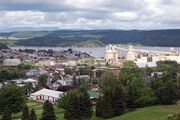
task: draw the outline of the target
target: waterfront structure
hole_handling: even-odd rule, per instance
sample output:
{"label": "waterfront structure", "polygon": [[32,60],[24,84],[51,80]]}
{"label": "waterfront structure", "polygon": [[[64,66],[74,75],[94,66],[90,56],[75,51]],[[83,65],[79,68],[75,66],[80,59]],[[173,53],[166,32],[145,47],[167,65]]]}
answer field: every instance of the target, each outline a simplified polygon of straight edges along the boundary
{"label": "waterfront structure", "polygon": [[[157,51],[147,50],[139,49],[135,49],[131,46],[127,49],[119,47],[118,47],[115,45],[108,45],[107,47],[106,45],[105,57],[106,63],[113,65],[122,65],[122,61],[123,62],[127,60],[130,60],[135,62],[137,66],[147,66],[152,63],[153,63],[153,66],[155,66],[154,62],[163,61],[167,60],[168,61],[175,61],[180,64],[180,55],[179,53],[174,51],[174,48],[170,48],[170,50],[169,52]],[[118,59],[118,53],[117,49],[125,51],[127,51],[127,53],[125,57],[125,59]]]}
{"label": "waterfront structure", "polygon": [[118,62],[118,51],[116,50],[116,46],[110,45],[108,46],[106,46],[105,57],[106,62],[109,64],[117,64]]}
{"label": "waterfront structure", "polygon": [[126,60],[128,60],[135,61],[137,57],[137,53],[132,47],[131,45],[128,49],[127,55],[126,56]]}

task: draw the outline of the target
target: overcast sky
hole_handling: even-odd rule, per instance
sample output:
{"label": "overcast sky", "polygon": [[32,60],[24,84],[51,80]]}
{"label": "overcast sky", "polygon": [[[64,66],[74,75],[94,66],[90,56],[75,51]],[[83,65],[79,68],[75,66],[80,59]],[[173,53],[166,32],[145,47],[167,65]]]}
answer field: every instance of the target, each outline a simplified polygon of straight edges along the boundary
{"label": "overcast sky", "polygon": [[180,0],[0,0],[0,30],[8,28],[21,27],[56,27],[60,29],[128,29],[126,30],[133,29],[147,29],[145,30],[154,29],[180,29]]}

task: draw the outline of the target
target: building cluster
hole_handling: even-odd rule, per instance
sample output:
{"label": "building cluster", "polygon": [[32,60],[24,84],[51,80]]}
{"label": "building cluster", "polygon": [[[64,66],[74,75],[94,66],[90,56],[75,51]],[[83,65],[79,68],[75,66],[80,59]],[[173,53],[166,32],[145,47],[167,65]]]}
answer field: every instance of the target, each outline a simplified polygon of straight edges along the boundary
{"label": "building cluster", "polygon": [[[3,63],[7,64],[8,62],[12,63],[14,62],[18,62],[18,58],[19,59],[22,61],[31,61],[36,62],[40,60],[47,60],[45,59],[52,60],[76,60],[80,58],[86,58],[91,56],[87,53],[86,52],[74,51],[70,48],[67,50],[57,51],[51,50],[53,49],[46,50],[42,50],[26,49],[5,49],[0,51],[0,61],[7,60]],[[14,59],[15,60],[10,60],[10,59]]]}
{"label": "building cluster", "polygon": [[[91,70],[83,74],[82,70],[87,70],[84,68],[89,68],[93,65],[91,64],[82,65],[82,59],[91,58],[92,58],[90,55],[84,52],[76,51],[74,51],[71,49],[66,50],[62,51],[42,50],[38,51],[29,49],[21,50],[14,50],[10,49],[12,50],[4,50],[0,51],[0,58],[2,65],[1,63],[0,67],[6,68],[4,67],[10,68],[8,67],[19,68],[22,64],[27,63],[32,63],[32,66],[27,68],[23,68],[23,70],[26,74],[23,78],[17,79],[8,80],[0,83],[0,88],[7,85],[11,84],[15,84],[20,87],[24,87],[30,84],[31,84],[31,90],[27,91],[27,98],[31,100],[43,101],[48,100],[52,102],[56,102],[58,98],[60,98],[63,94],[65,92],[70,89],[73,89],[80,85],[80,80],[84,80],[87,81],[91,78],[93,77],[91,73],[92,72]],[[88,92],[88,93],[92,95],[91,98],[93,103],[97,100],[96,96],[97,97],[96,93],[93,92],[99,92],[99,87],[95,84],[89,84],[90,88]],[[40,86],[38,78],[43,75],[47,75],[47,81],[44,86]],[[34,92],[34,91],[38,86],[38,91]]]}

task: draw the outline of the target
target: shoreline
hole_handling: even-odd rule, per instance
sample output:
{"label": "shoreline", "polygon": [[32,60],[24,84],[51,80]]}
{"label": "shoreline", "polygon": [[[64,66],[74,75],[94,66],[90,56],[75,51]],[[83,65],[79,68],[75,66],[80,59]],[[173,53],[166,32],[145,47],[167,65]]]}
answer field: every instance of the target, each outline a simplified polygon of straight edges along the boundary
{"label": "shoreline", "polygon": [[[87,46],[82,47],[78,47],[72,46],[74,47],[70,47],[66,46],[68,47],[54,46],[8,46],[11,48],[19,48],[17,47],[22,48],[31,48],[29,47],[34,48],[104,48],[107,46],[97,47],[85,47]],[[180,45],[179,47],[167,46],[150,46],[136,45],[132,45],[134,47],[149,47],[156,48],[154,47],[167,48],[172,48],[170,47],[176,48],[180,48]],[[116,45],[119,47],[127,47],[132,46],[130,45]],[[115,45],[117,44],[112,44]]]}

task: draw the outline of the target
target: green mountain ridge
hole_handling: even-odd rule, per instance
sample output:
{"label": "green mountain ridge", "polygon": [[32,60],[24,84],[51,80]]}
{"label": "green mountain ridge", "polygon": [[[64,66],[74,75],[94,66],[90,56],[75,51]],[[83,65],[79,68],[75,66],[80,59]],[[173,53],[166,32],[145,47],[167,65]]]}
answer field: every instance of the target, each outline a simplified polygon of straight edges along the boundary
{"label": "green mountain ridge", "polygon": [[91,41],[92,46],[103,46],[106,44],[138,44],[146,46],[150,46],[175,47],[180,47],[180,29],[174,29],[170,30],[66,30],[46,31],[26,31],[16,32],[4,33],[0,33],[0,38],[6,38],[8,39],[0,39],[0,43],[2,40],[5,41],[13,41],[15,45],[32,46],[78,46],[76,47],[83,46],[88,46],[89,42]]}
{"label": "green mountain ridge", "polygon": [[103,47],[104,45],[101,41],[97,40],[93,40],[83,39],[85,40],[77,39],[62,38],[60,37],[34,37],[36,38],[31,38],[27,40],[23,40],[19,41],[16,43],[17,45],[26,46],[44,46],[59,47],[71,47],[69,46],[74,47],[72,46],[77,47]]}

